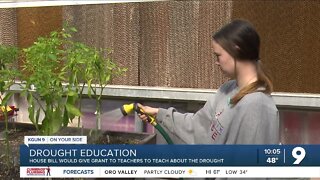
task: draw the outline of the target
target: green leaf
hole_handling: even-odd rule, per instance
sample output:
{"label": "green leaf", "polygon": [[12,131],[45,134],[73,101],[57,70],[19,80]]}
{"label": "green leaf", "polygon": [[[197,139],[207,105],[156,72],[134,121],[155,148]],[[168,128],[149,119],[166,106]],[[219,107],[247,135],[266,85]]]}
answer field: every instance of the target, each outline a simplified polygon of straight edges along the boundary
{"label": "green leaf", "polygon": [[78,96],[78,93],[74,91],[70,91],[72,90],[68,91],[67,96]]}
{"label": "green leaf", "polygon": [[28,107],[29,119],[35,126],[36,124],[36,122],[34,116],[34,107],[35,106],[31,105]]}
{"label": "green leaf", "polygon": [[12,92],[8,92],[3,99],[1,103],[2,105],[6,106],[8,102],[8,101],[12,96],[14,93]]}
{"label": "green leaf", "polygon": [[69,119],[71,123],[72,121],[75,117],[76,116],[72,114],[68,112],[67,111],[68,116],[68,120],[67,124],[69,121]]}
{"label": "green leaf", "polygon": [[81,116],[81,113],[79,109],[73,105],[68,103],[67,102],[66,107],[67,111],[72,114],[76,116]]}
{"label": "green leaf", "polygon": [[59,33],[55,31],[53,31],[52,33],[51,31],[51,36],[54,37]]}
{"label": "green leaf", "polygon": [[[66,103],[67,104],[73,105],[74,106],[80,111],[80,110],[76,105],[76,100],[77,102],[78,98],[76,98],[73,96],[69,98],[68,99]],[[71,116],[71,113],[69,112],[70,114],[67,115]],[[74,113],[73,115],[75,115]]]}
{"label": "green leaf", "polygon": [[91,78],[88,82],[88,89],[87,87],[88,91],[88,95],[91,99],[91,83],[92,79]]}
{"label": "green leaf", "polygon": [[10,87],[14,84],[11,80],[10,82],[7,82],[4,87],[4,89],[10,89]]}
{"label": "green leaf", "polygon": [[5,82],[1,81],[0,84],[0,92],[2,92],[2,94],[5,90],[4,85],[5,87]]}
{"label": "green leaf", "polygon": [[62,125],[62,120],[63,122],[61,115],[62,117],[62,113],[60,109],[61,108],[57,108],[54,112],[53,110],[52,118],[53,117],[53,119],[51,119],[50,123],[52,128],[50,133],[53,134],[57,132],[61,129]]}
{"label": "green leaf", "polygon": [[56,61],[57,60],[57,56],[53,54],[49,54],[48,57],[52,60]]}
{"label": "green leaf", "polygon": [[36,113],[35,124],[38,124],[39,122],[40,113],[41,109],[39,108]]}
{"label": "green leaf", "polygon": [[43,135],[50,135],[51,134],[50,131],[50,125],[48,120],[49,119],[45,117],[42,122],[42,125],[40,130]]}
{"label": "green leaf", "polygon": [[32,105],[33,103],[33,98],[31,93],[29,93],[31,92],[27,93],[27,100],[29,105]]}
{"label": "green leaf", "polygon": [[64,111],[63,120],[63,125],[64,127],[68,126],[69,120],[68,112],[66,111]]}
{"label": "green leaf", "polygon": [[70,30],[73,32],[77,32],[77,29],[75,27],[71,27]]}
{"label": "green leaf", "polygon": [[107,74],[105,78],[104,83],[106,84],[110,81],[111,75],[109,74]]}

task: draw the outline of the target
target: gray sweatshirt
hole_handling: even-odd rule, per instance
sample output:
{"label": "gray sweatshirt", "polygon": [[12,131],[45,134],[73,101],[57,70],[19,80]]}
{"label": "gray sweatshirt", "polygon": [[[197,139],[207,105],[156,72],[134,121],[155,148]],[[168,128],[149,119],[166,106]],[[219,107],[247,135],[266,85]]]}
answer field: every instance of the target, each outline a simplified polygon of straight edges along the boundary
{"label": "gray sweatshirt", "polygon": [[173,108],[165,109],[160,108],[156,118],[160,125],[164,126],[172,133],[180,138],[188,144],[279,144],[279,120],[278,111],[271,96],[268,95],[261,92],[255,92],[244,96],[234,107],[229,103],[231,99],[239,90],[235,80],[231,80],[221,86],[216,95],[215,99],[211,98],[208,100],[202,109],[195,113],[187,113],[183,114],[178,112]]}

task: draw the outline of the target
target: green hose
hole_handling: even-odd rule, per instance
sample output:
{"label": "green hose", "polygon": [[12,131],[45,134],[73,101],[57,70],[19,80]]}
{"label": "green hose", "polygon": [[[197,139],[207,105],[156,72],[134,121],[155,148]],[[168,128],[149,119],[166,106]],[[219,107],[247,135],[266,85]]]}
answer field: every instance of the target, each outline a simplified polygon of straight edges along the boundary
{"label": "green hose", "polygon": [[[132,104],[134,105],[127,106],[130,107],[126,109],[132,109],[132,108],[139,114],[143,114],[147,116],[147,121],[158,130],[167,142],[169,144],[174,144],[172,140],[162,127],[162,126],[157,123],[155,117],[152,116],[147,114],[140,108],[139,108],[137,103]],[[122,108],[125,109],[127,108]],[[125,111],[124,109],[123,111]]]}
{"label": "green hose", "polygon": [[163,126],[161,126],[157,123],[154,127],[159,131],[164,138],[168,144],[174,144],[172,140],[169,136],[164,130],[162,127]]}
{"label": "green hose", "polygon": [[[164,138],[168,144],[174,144],[172,140],[162,127],[161,125],[157,123],[155,117],[152,116],[147,114],[141,109],[138,106],[136,102],[134,105],[134,107],[135,111],[140,114],[145,114],[147,117],[147,121],[153,126],[157,129]],[[178,178],[181,180],[183,180],[183,178]]]}

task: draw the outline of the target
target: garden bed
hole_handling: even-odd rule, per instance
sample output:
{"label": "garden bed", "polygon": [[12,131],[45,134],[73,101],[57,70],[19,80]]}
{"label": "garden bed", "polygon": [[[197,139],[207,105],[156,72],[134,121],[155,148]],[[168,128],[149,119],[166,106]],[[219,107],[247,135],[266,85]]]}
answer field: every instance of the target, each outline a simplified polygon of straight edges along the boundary
{"label": "garden bed", "polygon": [[[19,148],[20,144],[24,144],[24,136],[33,136],[38,134],[32,124],[20,123],[9,123],[9,133],[10,155],[10,159],[15,164],[7,168],[6,164],[5,153],[5,140],[3,139],[3,135],[0,136],[0,179],[20,179],[19,165],[19,161],[20,157]],[[71,127],[67,127],[62,129],[57,135],[70,135],[75,136],[82,135],[87,136],[88,144],[156,144],[156,134],[140,133],[125,132],[107,131],[98,131],[96,136],[94,135],[95,131],[88,129],[84,129]],[[0,122],[0,135],[3,134],[5,126],[4,122]]]}

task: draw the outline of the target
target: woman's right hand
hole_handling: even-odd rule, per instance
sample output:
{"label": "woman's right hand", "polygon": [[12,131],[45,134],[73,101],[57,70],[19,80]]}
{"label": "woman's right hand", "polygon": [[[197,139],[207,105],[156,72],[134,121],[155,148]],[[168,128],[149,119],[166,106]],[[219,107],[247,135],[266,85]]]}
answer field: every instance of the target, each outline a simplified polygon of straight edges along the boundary
{"label": "woman's right hand", "polygon": [[[154,108],[149,106],[144,106],[138,103],[139,104],[137,104],[139,108],[141,108],[143,112],[144,112],[148,115],[155,116],[157,115],[159,110],[158,108]],[[143,121],[147,121],[147,116],[144,114],[138,114],[141,120],[142,119]]]}

